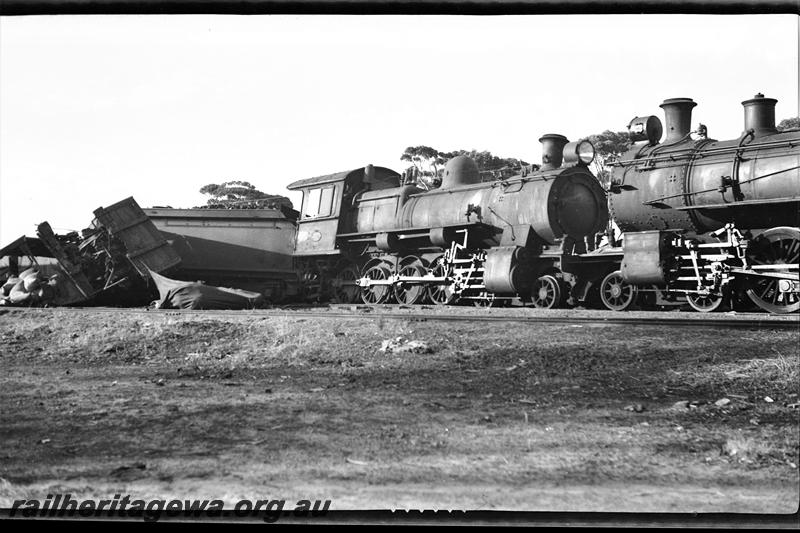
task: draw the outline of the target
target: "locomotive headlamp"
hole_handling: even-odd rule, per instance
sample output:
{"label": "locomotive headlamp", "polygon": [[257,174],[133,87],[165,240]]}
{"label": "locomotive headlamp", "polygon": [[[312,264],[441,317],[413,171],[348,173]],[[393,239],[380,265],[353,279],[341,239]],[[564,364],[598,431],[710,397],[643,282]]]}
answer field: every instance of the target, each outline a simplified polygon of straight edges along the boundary
{"label": "locomotive headlamp", "polygon": [[569,142],[564,148],[563,155],[565,164],[571,166],[578,164],[581,164],[587,166],[592,162],[595,156],[595,149],[591,142],[588,140]]}
{"label": "locomotive headlamp", "polygon": [[628,129],[630,137],[633,142],[648,141],[651,146],[658,144],[663,132],[662,122],[655,116],[647,116],[643,117],[635,117],[628,123]]}

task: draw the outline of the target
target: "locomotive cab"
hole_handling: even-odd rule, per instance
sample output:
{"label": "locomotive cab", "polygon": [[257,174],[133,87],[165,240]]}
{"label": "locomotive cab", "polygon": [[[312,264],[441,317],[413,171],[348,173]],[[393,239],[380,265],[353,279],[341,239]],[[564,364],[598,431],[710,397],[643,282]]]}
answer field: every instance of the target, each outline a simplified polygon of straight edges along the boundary
{"label": "locomotive cab", "polygon": [[295,251],[295,256],[336,255],[341,253],[335,236],[353,231],[356,219],[354,199],[367,191],[377,191],[399,187],[401,175],[387,168],[368,165],[361,168],[297,181],[289,185],[288,190],[302,190],[303,197],[298,224]]}

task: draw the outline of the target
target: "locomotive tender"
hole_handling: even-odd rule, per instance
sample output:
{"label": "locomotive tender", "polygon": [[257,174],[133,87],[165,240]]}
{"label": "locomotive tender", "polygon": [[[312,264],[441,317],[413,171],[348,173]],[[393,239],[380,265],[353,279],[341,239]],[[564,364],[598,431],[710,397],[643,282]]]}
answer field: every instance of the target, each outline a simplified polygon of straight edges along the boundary
{"label": "locomotive tender", "polygon": [[[775,127],[775,100],[759,95],[745,102],[745,132],[737,139],[720,142],[706,137],[704,127],[690,132],[692,99],[676,98],[664,101],[667,136],[661,143],[662,127],[658,117],[635,117],[628,126],[635,144],[615,165],[608,194],[588,168],[595,150],[588,141],[571,142],[557,133],[542,136],[543,164],[539,170],[484,184],[473,161],[462,155],[447,162],[440,188],[427,191],[401,182],[401,175],[386,168],[373,166],[294,182],[288,188],[304,192],[294,249],[304,295],[312,300],[330,297],[340,302],[397,303],[412,304],[428,301],[441,305],[470,300],[480,306],[511,300],[545,308],[591,301],[594,294],[608,309],[625,310],[635,304],[638,295],[657,294],[661,300],[685,296],[694,309],[710,312],[737,295],[770,312],[792,312],[800,309],[800,284],[798,280],[800,175],[800,130],[778,132]],[[597,247],[600,235],[608,230],[609,215],[623,233],[621,240]]]}
{"label": "locomotive tender", "polygon": [[296,225],[291,213],[285,213],[277,209],[180,209],[151,207],[144,209],[144,213],[151,221],[181,258],[180,266],[170,274],[175,277],[189,281],[201,280],[212,285],[229,286],[263,293],[269,300],[274,301],[296,296],[297,275],[294,270],[293,259]]}

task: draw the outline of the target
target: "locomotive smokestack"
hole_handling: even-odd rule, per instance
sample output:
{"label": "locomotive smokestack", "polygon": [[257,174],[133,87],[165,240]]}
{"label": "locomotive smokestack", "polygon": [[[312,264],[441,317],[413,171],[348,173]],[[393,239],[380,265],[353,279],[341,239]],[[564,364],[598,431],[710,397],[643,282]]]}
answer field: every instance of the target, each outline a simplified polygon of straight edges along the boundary
{"label": "locomotive smokestack", "polygon": [[542,157],[542,165],[541,170],[549,170],[558,168],[562,165],[563,157],[563,151],[564,147],[569,141],[565,136],[558,134],[544,134],[539,140],[542,145],[543,154]]}
{"label": "locomotive smokestack", "polygon": [[778,132],[775,125],[775,106],[778,99],[766,98],[763,94],[758,93],[751,99],[742,102],[745,114],[745,123],[744,127],[745,133],[751,129],[754,130],[754,136],[772,135]]}
{"label": "locomotive smokestack", "polygon": [[690,98],[671,98],[664,101],[660,106],[664,110],[666,127],[666,137],[664,143],[670,143],[678,141],[684,138],[690,133],[692,108],[698,105]]}

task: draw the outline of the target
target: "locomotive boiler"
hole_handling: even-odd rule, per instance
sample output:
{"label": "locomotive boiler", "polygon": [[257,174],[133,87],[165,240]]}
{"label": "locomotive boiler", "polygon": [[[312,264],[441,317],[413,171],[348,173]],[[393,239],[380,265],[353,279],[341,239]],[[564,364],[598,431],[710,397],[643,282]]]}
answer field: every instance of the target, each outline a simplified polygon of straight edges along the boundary
{"label": "locomotive boiler", "polygon": [[692,108],[697,104],[688,98],[671,98],[660,104],[665,113],[666,137],[661,143],[662,128],[660,120],[654,116],[634,118],[628,126],[635,144],[615,165],[610,185],[609,204],[610,215],[623,233],[623,257],[614,282],[606,284],[604,300],[612,302],[611,308],[625,308],[636,290],[657,287],[673,294],[685,294],[690,304],[699,311],[712,311],[733,297],[748,299],[763,309],[777,313],[797,311],[800,307],[800,288],[797,263],[800,256],[800,129],[780,132],[775,127],[775,107],[777,100],[759,94],[744,102],[744,131],[736,140],[719,141],[709,138],[703,125],[690,132]]}
{"label": "locomotive boiler", "polygon": [[525,171],[506,179],[483,183],[475,162],[463,155],[452,159],[445,166],[441,187],[428,191],[400,183],[400,176],[384,168],[368,166],[357,170],[294,183],[288,188],[304,190],[303,207],[298,225],[297,255],[301,258],[304,284],[312,295],[328,291],[337,300],[350,303],[359,297],[366,303],[383,303],[393,299],[406,305],[427,301],[442,305],[470,299],[477,304],[491,304],[497,299],[524,299],[539,307],[554,307],[566,299],[571,278],[560,270],[563,256],[593,250],[596,234],[607,226],[608,214],[604,190],[587,167],[594,157],[594,147],[587,141],[570,143],[564,135],[548,134],[540,139],[543,149],[542,167],[535,171]]}

